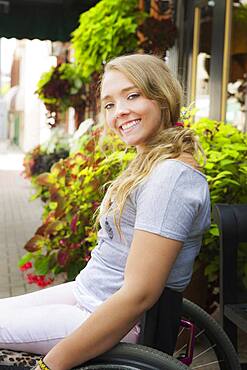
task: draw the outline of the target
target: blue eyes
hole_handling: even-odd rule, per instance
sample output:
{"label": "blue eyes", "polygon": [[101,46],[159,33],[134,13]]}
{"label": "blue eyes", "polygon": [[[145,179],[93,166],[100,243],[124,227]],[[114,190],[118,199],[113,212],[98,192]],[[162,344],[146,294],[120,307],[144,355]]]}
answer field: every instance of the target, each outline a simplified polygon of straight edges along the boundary
{"label": "blue eyes", "polygon": [[[127,100],[132,100],[140,96],[140,94],[138,93],[132,93],[127,96]],[[108,110],[112,108],[114,105],[114,103],[107,103],[104,107],[104,109]]]}

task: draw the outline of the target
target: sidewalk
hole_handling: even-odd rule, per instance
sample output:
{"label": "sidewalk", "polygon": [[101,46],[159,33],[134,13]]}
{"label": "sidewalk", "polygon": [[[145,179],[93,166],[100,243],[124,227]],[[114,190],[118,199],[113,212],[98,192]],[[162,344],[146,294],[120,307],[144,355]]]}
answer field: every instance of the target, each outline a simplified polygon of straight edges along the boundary
{"label": "sidewalk", "polygon": [[36,229],[41,224],[41,218],[42,208],[40,200],[30,202],[31,189],[30,182],[21,176],[23,155],[16,147],[9,147],[4,143],[0,143],[0,236],[0,298],[23,294],[29,292],[40,289],[33,285],[26,284],[22,274],[17,266],[19,258],[25,253],[23,247],[28,240],[32,237]]}

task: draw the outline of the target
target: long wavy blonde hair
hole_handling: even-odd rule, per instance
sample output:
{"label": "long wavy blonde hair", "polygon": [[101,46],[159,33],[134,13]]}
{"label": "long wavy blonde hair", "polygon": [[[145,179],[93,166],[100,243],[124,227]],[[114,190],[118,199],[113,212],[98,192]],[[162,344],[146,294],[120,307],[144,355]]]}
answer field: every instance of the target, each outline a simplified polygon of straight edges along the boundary
{"label": "long wavy blonde hair", "polygon": [[102,77],[102,84],[104,81],[104,75],[109,71],[118,71],[124,74],[140,91],[146,97],[159,103],[161,111],[161,117],[163,128],[164,129],[160,131],[146,143],[144,149],[138,153],[128,166],[109,186],[105,197],[99,210],[98,221],[100,216],[109,212],[114,212],[114,218],[117,229],[121,236],[120,221],[124,206],[127,198],[136,187],[144,181],[158,163],[167,159],[175,158],[179,157],[182,153],[188,153],[196,158],[202,150],[198,141],[190,129],[174,126],[179,119],[182,96],[182,88],[178,81],[173,75],[163,60],[156,56],[144,54],[135,54],[130,55],[117,57],[106,64],[104,74]]}

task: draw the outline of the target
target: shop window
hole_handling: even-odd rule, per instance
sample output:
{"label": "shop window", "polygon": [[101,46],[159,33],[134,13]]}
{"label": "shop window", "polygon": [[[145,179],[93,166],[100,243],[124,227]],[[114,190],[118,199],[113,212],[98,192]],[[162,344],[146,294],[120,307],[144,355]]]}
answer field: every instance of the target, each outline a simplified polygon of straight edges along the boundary
{"label": "shop window", "polygon": [[233,1],[232,15],[230,59],[229,78],[227,88],[226,120],[243,131],[247,131],[247,0]]}
{"label": "shop window", "polygon": [[192,62],[191,92],[190,100],[195,106],[197,110],[195,118],[196,120],[202,117],[209,117],[210,97],[209,87],[210,83],[210,69],[211,49],[212,29],[213,7],[206,5],[208,6],[197,7],[195,8],[194,31],[193,51]]}

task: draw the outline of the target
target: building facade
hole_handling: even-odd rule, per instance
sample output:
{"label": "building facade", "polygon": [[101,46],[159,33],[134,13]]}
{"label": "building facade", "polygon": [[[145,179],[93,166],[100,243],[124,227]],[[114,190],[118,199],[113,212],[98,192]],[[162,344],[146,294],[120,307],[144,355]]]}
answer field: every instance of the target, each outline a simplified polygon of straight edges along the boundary
{"label": "building facade", "polygon": [[247,0],[174,0],[173,3],[174,17],[179,34],[176,44],[170,54],[170,63],[184,86],[187,106],[192,102],[197,109],[197,116],[230,122],[243,131],[247,130]]}

